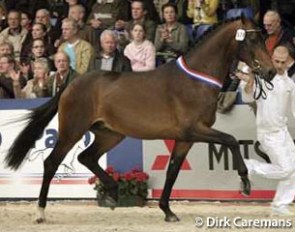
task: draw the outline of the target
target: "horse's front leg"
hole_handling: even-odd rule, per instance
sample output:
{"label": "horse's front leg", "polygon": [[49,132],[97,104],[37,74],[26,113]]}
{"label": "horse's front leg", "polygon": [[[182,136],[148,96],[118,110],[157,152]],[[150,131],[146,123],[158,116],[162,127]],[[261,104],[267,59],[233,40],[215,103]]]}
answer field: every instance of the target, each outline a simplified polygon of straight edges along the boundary
{"label": "horse's front leg", "polygon": [[169,204],[169,200],[172,189],[173,186],[177,177],[181,166],[188,152],[193,144],[194,143],[180,142],[176,141],[175,144],[170,160],[168,168],[166,175],[166,179],[164,187],[159,204],[159,207],[164,211],[165,215],[165,221],[172,222],[179,221],[178,217],[171,211]]}
{"label": "horse's front leg", "polygon": [[248,178],[248,171],[241,154],[238,141],[231,135],[227,134],[211,128],[203,126],[203,127],[197,129],[196,132],[193,132],[191,137],[192,141],[199,142],[215,143],[227,146],[231,151],[232,152],[234,161],[237,167],[238,173],[241,178],[242,187],[241,192],[242,194],[247,196],[250,195],[251,191],[251,186],[250,182]]}

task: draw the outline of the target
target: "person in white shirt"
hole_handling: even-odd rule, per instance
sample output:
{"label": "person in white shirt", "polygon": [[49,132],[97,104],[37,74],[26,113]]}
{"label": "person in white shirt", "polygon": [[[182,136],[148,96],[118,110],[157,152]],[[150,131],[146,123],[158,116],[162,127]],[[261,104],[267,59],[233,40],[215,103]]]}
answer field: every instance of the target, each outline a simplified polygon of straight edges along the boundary
{"label": "person in white shirt", "polygon": [[[271,160],[271,164],[252,159],[246,159],[245,163],[248,169],[250,175],[255,174],[266,178],[279,180],[277,187],[275,196],[272,202],[272,213],[275,215],[295,215],[288,208],[289,204],[294,200],[295,192],[295,145],[287,127],[287,112],[291,109],[293,117],[295,117],[295,83],[287,76],[287,71],[289,52],[288,48],[283,46],[276,47],[272,56],[273,65],[276,69],[277,73],[272,81],[274,87],[272,90],[264,88],[267,97],[256,100],[257,108],[256,120],[257,128],[257,138],[263,149],[267,154]],[[242,100],[249,103],[254,101],[253,95],[256,88],[252,74],[238,73],[237,71],[236,76],[242,80],[241,86],[242,90]]]}

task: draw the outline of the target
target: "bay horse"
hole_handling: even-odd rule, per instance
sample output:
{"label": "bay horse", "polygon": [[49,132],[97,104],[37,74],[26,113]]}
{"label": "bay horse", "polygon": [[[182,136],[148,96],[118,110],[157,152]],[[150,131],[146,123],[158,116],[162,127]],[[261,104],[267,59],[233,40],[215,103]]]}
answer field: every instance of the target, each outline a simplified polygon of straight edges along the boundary
{"label": "bay horse", "polygon": [[27,117],[28,123],[13,143],[5,158],[6,165],[13,169],[18,169],[25,159],[28,152],[42,135],[44,129],[57,112],[59,125],[58,129],[59,133],[56,145],[44,163],[44,175],[38,203],[38,213],[37,222],[45,222],[45,209],[50,183],[58,167],[74,144],[89,130],[95,135],[94,142],[78,156],[78,160],[96,175],[110,189],[109,201],[115,204],[118,197],[117,193],[118,187],[111,177],[98,165],[98,159],[106,152],[115,146],[127,136],[148,140],[157,139],[175,139],[175,145],[170,159],[164,188],[159,202],[159,206],[165,214],[165,220],[170,222],[179,220],[170,208],[169,203],[170,194],[183,162],[194,142],[216,143],[228,146],[235,158],[238,174],[241,178],[242,193],[249,195],[251,190],[246,167],[242,158],[237,140],[233,136],[210,128],[215,123],[218,93],[234,59],[242,60],[247,64],[266,81],[271,81],[275,73],[270,57],[267,53],[261,33],[252,21],[242,17],[231,21],[225,22],[215,28],[196,44],[185,56],[181,57],[176,61],[165,64],[152,71],[144,72],[132,72],[124,73],[96,71],[85,74],[75,80],[63,90],[59,91],[57,95],[43,105],[31,111]]}

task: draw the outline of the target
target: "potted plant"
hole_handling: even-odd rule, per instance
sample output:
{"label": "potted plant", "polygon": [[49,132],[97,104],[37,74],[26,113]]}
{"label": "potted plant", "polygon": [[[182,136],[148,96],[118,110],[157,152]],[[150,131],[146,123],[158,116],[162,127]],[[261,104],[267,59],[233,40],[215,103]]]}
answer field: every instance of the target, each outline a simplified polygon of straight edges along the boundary
{"label": "potted plant", "polygon": [[[147,173],[144,172],[137,169],[134,169],[131,171],[119,174],[121,173],[115,171],[113,167],[107,167],[106,171],[118,184],[118,198],[117,207],[141,206],[145,205],[146,198],[148,194],[148,184],[147,182],[149,177]],[[97,192],[97,197],[98,205],[107,207],[111,206],[105,200],[108,195],[107,189],[106,189],[105,185],[101,182],[97,176],[94,176],[88,179],[89,184],[95,184],[94,188]]]}

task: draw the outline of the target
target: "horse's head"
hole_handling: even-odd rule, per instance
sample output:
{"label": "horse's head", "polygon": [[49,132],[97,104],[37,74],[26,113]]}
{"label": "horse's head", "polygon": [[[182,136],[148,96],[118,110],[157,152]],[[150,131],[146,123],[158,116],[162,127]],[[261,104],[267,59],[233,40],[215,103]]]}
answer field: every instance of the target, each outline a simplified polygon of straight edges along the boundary
{"label": "horse's head", "polygon": [[242,16],[240,21],[239,26],[236,32],[235,40],[238,42],[238,59],[244,61],[251,68],[254,73],[259,75],[259,76],[267,81],[271,81],[276,73],[276,71],[272,63],[271,57],[266,49],[264,41],[260,29],[256,27],[254,23],[247,19]]}

